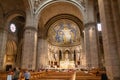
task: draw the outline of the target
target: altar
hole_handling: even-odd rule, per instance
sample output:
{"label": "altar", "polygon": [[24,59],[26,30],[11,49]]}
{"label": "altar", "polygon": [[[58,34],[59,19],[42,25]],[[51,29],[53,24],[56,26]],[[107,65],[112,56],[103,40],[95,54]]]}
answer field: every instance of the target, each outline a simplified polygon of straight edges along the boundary
{"label": "altar", "polygon": [[74,69],[75,67],[75,62],[74,61],[64,60],[65,61],[60,61],[60,68],[63,69]]}

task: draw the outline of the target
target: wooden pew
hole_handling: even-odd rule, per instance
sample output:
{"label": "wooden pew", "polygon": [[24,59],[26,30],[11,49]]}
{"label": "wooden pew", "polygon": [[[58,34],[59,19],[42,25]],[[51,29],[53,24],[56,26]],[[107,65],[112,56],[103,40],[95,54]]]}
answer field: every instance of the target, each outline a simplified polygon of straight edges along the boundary
{"label": "wooden pew", "polygon": [[76,76],[76,80],[101,80],[101,77],[95,76]]}
{"label": "wooden pew", "polygon": [[91,73],[85,73],[81,71],[80,72],[76,72],[76,80],[101,80],[101,77],[99,76],[97,76]]}
{"label": "wooden pew", "polygon": [[7,80],[7,73],[3,72],[0,72],[0,80]]}
{"label": "wooden pew", "polygon": [[45,76],[44,76],[39,79],[50,79],[54,80],[54,79],[67,80],[76,80],[72,78],[74,78],[73,75],[75,73],[71,72],[47,72]]}
{"label": "wooden pew", "polygon": [[44,76],[46,73],[47,72],[31,72],[31,74],[30,72],[31,76],[30,80],[35,80],[39,79],[39,78]]}
{"label": "wooden pew", "polygon": [[[92,73],[84,73],[83,71],[75,72],[62,72],[50,71],[46,72],[45,71],[41,72],[30,72],[31,74],[31,79],[29,80],[100,80],[101,78],[101,76],[97,76]],[[6,80],[7,78],[7,73],[3,72],[5,73],[1,72],[3,73],[0,73],[0,80]],[[24,80],[24,78],[19,79],[22,80]]]}

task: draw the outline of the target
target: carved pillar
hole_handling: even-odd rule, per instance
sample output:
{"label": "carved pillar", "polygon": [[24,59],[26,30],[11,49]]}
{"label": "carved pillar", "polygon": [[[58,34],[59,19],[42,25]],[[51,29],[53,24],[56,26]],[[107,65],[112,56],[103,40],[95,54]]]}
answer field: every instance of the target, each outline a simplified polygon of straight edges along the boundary
{"label": "carved pillar", "polygon": [[24,33],[24,41],[23,48],[22,61],[22,68],[25,69],[23,68],[27,69],[25,68],[35,70],[36,66],[36,55],[37,41],[37,32],[36,28],[35,28],[31,26],[26,26]]}
{"label": "carved pillar", "polygon": [[110,80],[120,80],[120,56],[119,51],[120,53],[120,46],[119,48],[120,44],[120,21],[119,23],[120,17],[118,6],[120,5],[116,2],[120,0],[98,0],[99,6],[100,16],[102,24],[102,34],[103,38],[104,50],[105,60],[105,64],[107,72],[108,75]]}

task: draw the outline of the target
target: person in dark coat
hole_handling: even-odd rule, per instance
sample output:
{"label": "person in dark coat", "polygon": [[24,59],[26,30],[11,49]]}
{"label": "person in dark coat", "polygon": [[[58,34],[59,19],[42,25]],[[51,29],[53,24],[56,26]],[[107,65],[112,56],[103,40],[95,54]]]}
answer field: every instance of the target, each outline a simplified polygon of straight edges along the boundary
{"label": "person in dark coat", "polygon": [[102,80],[108,80],[108,78],[105,72],[103,74],[102,72],[101,79]]}

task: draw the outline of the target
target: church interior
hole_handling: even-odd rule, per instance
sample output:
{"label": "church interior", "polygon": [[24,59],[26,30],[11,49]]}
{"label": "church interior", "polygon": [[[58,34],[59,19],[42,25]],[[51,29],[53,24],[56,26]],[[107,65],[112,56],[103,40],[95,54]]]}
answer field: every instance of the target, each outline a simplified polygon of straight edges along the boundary
{"label": "church interior", "polygon": [[[7,71],[16,67],[23,69],[28,69],[31,73],[31,80],[101,80],[101,74],[103,73],[107,74],[108,79],[109,80],[120,80],[120,21],[120,0],[0,0],[0,58],[0,80],[6,80],[7,75]],[[20,80],[25,80],[21,78]],[[98,76],[95,74],[98,73]]]}

